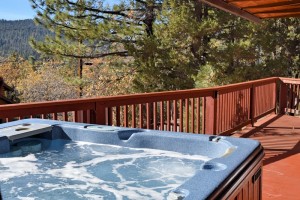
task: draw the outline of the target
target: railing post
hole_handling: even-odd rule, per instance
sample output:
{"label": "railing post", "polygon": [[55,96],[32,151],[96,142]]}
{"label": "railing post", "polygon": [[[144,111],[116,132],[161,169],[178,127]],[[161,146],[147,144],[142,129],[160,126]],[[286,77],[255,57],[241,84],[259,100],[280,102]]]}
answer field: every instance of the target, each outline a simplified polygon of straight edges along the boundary
{"label": "railing post", "polygon": [[83,110],[79,110],[76,114],[77,115],[76,118],[76,122],[83,123],[84,122],[83,119]]}
{"label": "railing post", "polygon": [[216,91],[214,93],[214,117],[213,115],[214,119],[213,134],[216,135],[217,135],[217,127],[218,123],[217,116],[218,113],[217,112],[218,110],[217,109],[218,97],[219,93],[220,92]]}
{"label": "railing post", "polygon": [[253,83],[250,89],[250,115],[251,123],[252,127],[254,127],[255,119],[255,102],[256,104],[255,99],[255,86]]}
{"label": "railing post", "polygon": [[96,123],[96,113],[95,109],[91,109],[93,110],[89,110],[88,119],[88,123],[96,124],[94,123]]}
{"label": "railing post", "polygon": [[98,102],[96,102],[95,105],[95,123],[101,125],[105,125],[106,123],[105,107],[104,105]]}
{"label": "railing post", "polygon": [[203,132],[206,134],[211,134],[216,135],[217,133],[217,105],[218,91],[215,91],[213,96],[210,96],[204,97],[204,125]]}
{"label": "railing post", "polygon": [[[89,122],[88,115],[88,111],[86,110],[81,110],[77,112],[76,121],[77,122],[83,123],[87,123]],[[64,115],[66,115],[65,113]]]}
{"label": "railing post", "polygon": [[287,104],[287,90],[288,92],[287,84],[286,84],[281,81],[280,84],[280,95],[279,110],[279,114],[285,114],[286,110],[285,111]]}

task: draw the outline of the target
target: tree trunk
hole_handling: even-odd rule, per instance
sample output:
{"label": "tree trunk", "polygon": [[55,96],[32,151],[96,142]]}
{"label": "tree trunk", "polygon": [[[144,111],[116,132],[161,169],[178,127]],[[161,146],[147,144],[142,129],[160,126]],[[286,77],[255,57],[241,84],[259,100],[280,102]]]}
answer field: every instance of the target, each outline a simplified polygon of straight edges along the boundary
{"label": "tree trunk", "polygon": [[[83,60],[84,59],[80,58],[78,63],[79,75],[80,80],[82,81],[83,73]],[[79,93],[79,97],[82,98],[83,94],[83,89],[81,81],[79,87],[80,92]]]}

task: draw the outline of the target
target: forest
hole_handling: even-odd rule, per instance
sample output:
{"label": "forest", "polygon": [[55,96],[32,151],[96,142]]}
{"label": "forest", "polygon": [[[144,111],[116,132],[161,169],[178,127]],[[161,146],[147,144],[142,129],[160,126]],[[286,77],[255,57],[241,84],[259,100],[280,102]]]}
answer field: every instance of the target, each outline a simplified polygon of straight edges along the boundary
{"label": "forest", "polygon": [[37,57],[40,55],[29,45],[29,38],[32,37],[36,38],[38,40],[42,40],[46,35],[51,33],[46,29],[40,26],[35,25],[34,21],[30,19],[25,20],[16,20],[12,21],[4,20],[0,20],[0,57],[6,57],[14,53],[17,53],[23,57],[28,59],[30,56]]}
{"label": "forest", "polygon": [[[44,101],[135,93],[198,88],[233,83],[274,76],[298,77],[300,70],[300,33],[299,18],[268,19],[259,24],[253,23],[211,7],[196,0],[181,1],[177,0],[134,0],[114,1],[115,5],[109,5],[107,1],[93,0],[72,1],[68,0],[30,0],[37,14],[35,20],[36,27],[30,20],[25,23],[9,23],[0,20],[1,31],[0,38],[0,74],[10,86],[15,87],[15,92],[11,95],[18,101],[25,102]],[[27,43],[31,45],[32,49],[25,45],[21,47],[20,43]]]}

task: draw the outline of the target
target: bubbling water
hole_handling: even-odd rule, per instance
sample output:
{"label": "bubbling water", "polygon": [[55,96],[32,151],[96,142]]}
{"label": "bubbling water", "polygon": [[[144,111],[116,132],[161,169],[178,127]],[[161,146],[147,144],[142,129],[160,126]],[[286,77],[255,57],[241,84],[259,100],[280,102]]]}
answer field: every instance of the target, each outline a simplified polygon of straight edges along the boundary
{"label": "bubbling water", "polygon": [[[152,149],[132,148],[83,142],[76,142],[63,140],[48,141],[47,148],[42,149],[42,151],[28,154],[22,157],[0,157],[0,182],[3,198],[8,199],[118,199],[166,199],[170,192],[194,175],[197,171],[201,169],[201,164],[210,160],[210,158],[197,155],[188,155],[175,152],[165,151]],[[45,140],[41,142],[45,145]]]}

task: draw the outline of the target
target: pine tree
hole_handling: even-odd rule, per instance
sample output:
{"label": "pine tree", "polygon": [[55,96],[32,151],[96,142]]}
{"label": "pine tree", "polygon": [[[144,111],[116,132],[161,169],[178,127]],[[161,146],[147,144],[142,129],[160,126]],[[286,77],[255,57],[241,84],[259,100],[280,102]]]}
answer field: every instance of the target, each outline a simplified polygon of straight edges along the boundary
{"label": "pine tree", "polygon": [[39,55],[35,50],[31,48],[28,42],[29,38],[32,36],[40,40],[42,40],[45,34],[47,34],[47,30],[41,27],[34,24],[33,20],[28,19],[26,20],[13,20],[15,21],[0,20],[0,56],[7,57],[11,54],[15,52],[21,55],[22,57],[27,58],[31,56],[37,57],[38,59]]}
{"label": "pine tree", "polygon": [[[40,0],[32,0],[33,8],[37,10],[37,17],[35,18],[35,22],[42,25],[54,33],[54,35],[48,35],[44,41],[37,41],[31,39],[32,46],[40,52],[48,55],[52,55],[77,59],[77,75],[80,80],[79,84],[80,92],[80,98],[83,94],[83,87],[82,76],[84,61],[84,59],[89,59],[105,57],[110,55],[125,56],[127,55],[127,51],[123,49],[119,40],[122,40],[121,36],[122,28],[125,24],[121,21],[111,20],[114,16],[104,12],[98,15],[98,11],[105,10],[102,4],[100,3],[96,6],[94,1],[86,1],[80,0],[76,2],[65,0],[66,1],[52,0],[48,1]],[[117,32],[119,34],[113,34]]]}
{"label": "pine tree", "polygon": [[[196,86],[199,87],[216,85],[220,85],[251,80],[273,76],[297,76],[299,73],[300,65],[299,61],[300,39],[299,19],[295,18],[264,20],[262,24],[256,24],[229,14],[218,10],[214,10],[209,14],[216,19],[217,28],[215,32],[211,34],[209,44],[207,50],[209,53],[206,64],[199,73],[196,78]],[[209,83],[205,80],[210,79]]]}
{"label": "pine tree", "polygon": [[[154,12],[161,6],[160,1],[124,1],[118,4],[112,5],[104,5],[104,1],[88,0],[80,0],[76,1],[64,0],[31,0],[33,8],[38,12],[35,21],[55,33],[46,37],[44,41],[36,41],[32,38],[31,42],[32,46],[40,52],[45,54],[78,59],[78,76],[82,79],[82,70],[84,59],[89,59],[100,58],[110,56],[128,56],[128,51],[124,46],[129,43],[135,44],[143,34],[151,35],[155,18]],[[80,87],[82,92],[82,85]]]}
{"label": "pine tree", "polygon": [[[267,21],[260,25],[256,25],[203,4],[197,0],[125,0],[113,5],[106,5],[104,0],[31,0],[33,6],[37,11],[36,21],[54,32],[42,41],[32,40],[32,45],[41,52],[52,55],[77,59],[78,77],[82,79],[82,68],[85,60],[110,56],[129,57],[132,59],[124,59],[124,65],[134,65],[136,69],[135,90],[139,92],[144,92],[183,89],[199,86],[243,81],[267,76],[287,74],[297,76],[299,72],[299,19],[288,19]],[[83,84],[82,80],[80,84],[82,91]],[[288,70],[283,66],[289,66]]]}
{"label": "pine tree", "polygon": [[161,10],[157,15],[155,23],[153,25],[153,34],[144,36],[137,45],[140,48],[132,48],[134,53],[135,62],[139,69],[135,81],[135,86],[137,91],[147,92],[154,91],[173,90],[193,88],[195,83],[193,78],[205,63],[207,54],[206,49],[209,40],[208,35],[214,32],[215,22],[207,17],[208,7],[196,0],[185,1],[171,0],[165,0]]}

